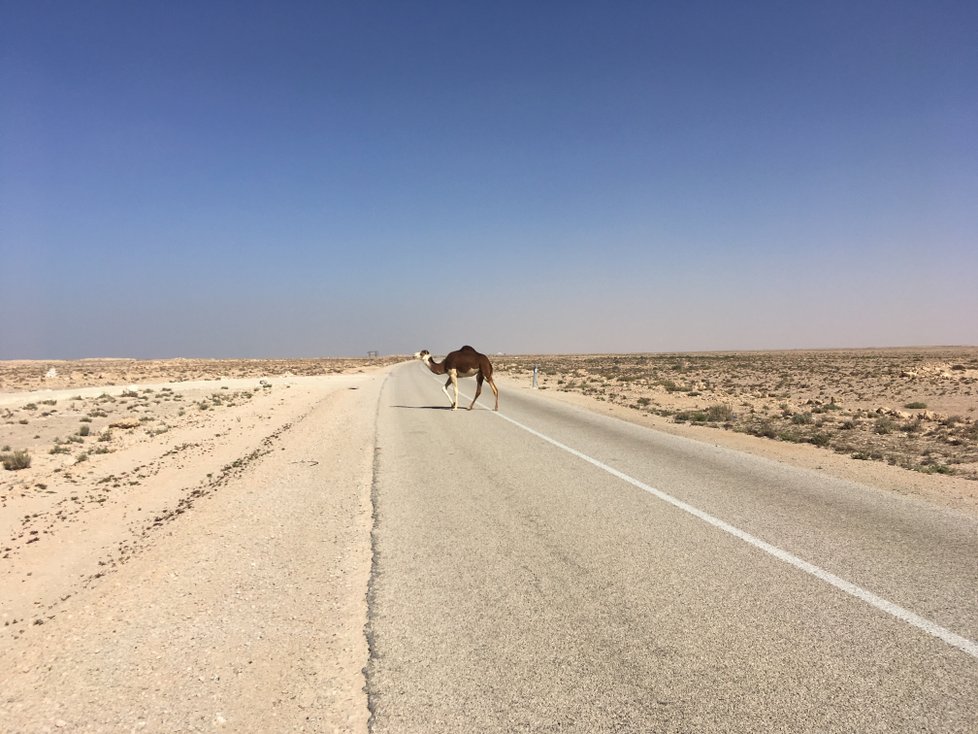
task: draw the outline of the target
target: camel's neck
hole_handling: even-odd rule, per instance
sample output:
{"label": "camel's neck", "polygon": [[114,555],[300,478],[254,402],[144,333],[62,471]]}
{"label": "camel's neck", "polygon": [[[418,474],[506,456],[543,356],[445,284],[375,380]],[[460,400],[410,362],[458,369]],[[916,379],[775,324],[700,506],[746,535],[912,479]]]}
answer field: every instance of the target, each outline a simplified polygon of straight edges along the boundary
{"label": "camel's neck", "polygon": [[434,361],[430,355],[425,358],[425,363],[432,373],[439,375],[442,375],[446,373],[444,362],[440,364]]}

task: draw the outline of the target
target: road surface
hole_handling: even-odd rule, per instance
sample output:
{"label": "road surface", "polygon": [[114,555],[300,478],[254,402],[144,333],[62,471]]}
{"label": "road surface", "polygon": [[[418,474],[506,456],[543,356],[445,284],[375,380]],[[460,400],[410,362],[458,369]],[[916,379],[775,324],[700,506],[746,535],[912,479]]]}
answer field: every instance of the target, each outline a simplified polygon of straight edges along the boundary
{"label": "road surface", "polygon": [[[450,411],[436,378],[415,363],[394,368],[380,392],[374,472],[373,568],[369,596],[367,688],[374,732],[775,732],[978,732],[978,522],[963,514],[713,446],[656,432],[562,404],[528,390],[503,390],[499,415],[485,409]],[[474,381],[461,381],[469,400],[474,390]]]}

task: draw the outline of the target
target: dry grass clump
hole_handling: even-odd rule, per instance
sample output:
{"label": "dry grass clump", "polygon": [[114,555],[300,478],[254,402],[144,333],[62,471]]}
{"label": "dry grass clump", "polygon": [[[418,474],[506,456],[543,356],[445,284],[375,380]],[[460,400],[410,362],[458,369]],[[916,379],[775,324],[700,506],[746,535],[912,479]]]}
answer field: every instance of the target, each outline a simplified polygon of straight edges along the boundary
{"label": "dry grass clump", "polygon": [[540,388],[571,391],[679,422],[723,428],[781,441],[810,444],[862,459],[876,460],[927,473],[951,473],[978,480],[978,348],[916,349],[675,354],[544,355],[496,357],[495,368],[516,378],[527,378],[537,365]]}
{"label": "dry grass clump", "polygon": [[0,453],[0,460],[5,470],[14,471],[25,469],[31,467],[31,457],[28,451],[22,450],[9,451]]}

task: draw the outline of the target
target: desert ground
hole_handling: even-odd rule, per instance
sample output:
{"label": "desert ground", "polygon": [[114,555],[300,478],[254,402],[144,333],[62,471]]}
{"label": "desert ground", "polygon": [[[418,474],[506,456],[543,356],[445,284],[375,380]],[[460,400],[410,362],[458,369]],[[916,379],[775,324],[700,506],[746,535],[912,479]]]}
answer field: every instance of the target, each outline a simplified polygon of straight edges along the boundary
{"label": "desert ground", "polygon": [[537,366],[539,389],[582,395],[628,409],[634,415],[657,417],[678,424],[699,425],[771,439],[775,442],[812,445],[857,460],[879,462],[926,474],[944,474],[978,481],[978,348],[951,348],[720,353],[496,357],[496,369],[526,383]]}
{"label": "desert ground", "polygon": [[0,364],[0,444],[10,469],[0,471],[0,732],[81,731],[365,731],[368,714],[361,670],[367,658],[365,591],[370,571],[371,487],[376,399],[390,360],[196,361],[137,362],[130,360]]}
{"label": "desert ground", "polygon": [[[362,672],[368,654],[364,631],[370,548],[374,417],[381,384],[390,366],[409,358],[396,356],[369,360],[109,360],[0,362],[0,710],[2,731],[247,731],[366,731],[367,709]],[[906,492],[971,514],[978,512],[978,347],[951,348],[688,354],[494,356],[503,412],[508,391],[532,389],[533,368],[543,393],[645,425],[849,478],[888,491]]]}
{"label": "desert ground", "polygon": [[153,360],[119,359],[90,359],[70,361],[52,360],[48,361],[20,360],[0,361],[0,395],[27,391],[68,389],[78,387],[117,386],[158,383],[203,381],[220,379],[304,376],[316,376],[328,374],[343,374],[403,361],[404,357],[388,356],[370,359],[350,358],[295,359],[175,359]]}

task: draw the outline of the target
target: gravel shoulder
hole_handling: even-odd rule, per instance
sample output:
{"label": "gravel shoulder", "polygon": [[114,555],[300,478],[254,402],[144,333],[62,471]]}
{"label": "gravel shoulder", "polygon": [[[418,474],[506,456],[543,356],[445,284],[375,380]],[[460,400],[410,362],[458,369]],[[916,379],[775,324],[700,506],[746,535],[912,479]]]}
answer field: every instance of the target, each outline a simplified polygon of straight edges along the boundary
{"label": "gravel shoulder", "polygon": [[[371,490],[377,398],[388,368],[358,374],[278,378],[238,403],[228,400],[222,410],[186,411],[163,435],[116,440],[114,452],[83,462],[85,473],[40,461],[4,488],[2,516],[6,552],[0,564],[0,692],[0,730],[12,732],[75,731],[279,731],[366,732],[368,715],[362,670],[368,655],[364,630],[370,562]],[[171,390],[192,392],[201,386],[173,382]],[[133,477],[130,481],[100,483],[106,477]]]}

